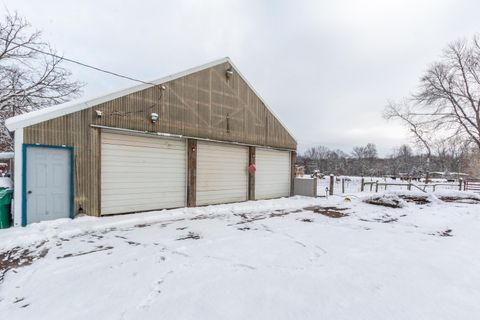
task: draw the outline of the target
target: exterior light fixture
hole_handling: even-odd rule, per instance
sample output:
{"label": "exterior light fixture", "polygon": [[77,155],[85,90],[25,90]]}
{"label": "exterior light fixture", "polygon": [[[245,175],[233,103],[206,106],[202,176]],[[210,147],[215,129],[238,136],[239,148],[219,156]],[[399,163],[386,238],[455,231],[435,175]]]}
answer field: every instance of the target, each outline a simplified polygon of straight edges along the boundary
{"label": "exterior light fixture", "polygon": [[151,115],[150,115],[152,123],[156,123],[158,121],[159,117],[160,116],[156,113],[151,113]]}
{"label": "exterior light fixture", "polygon": [[226,76],[228,80],[233,74],[233,69],[234,68],[230,67],[226,70]]}
{"label": "exterior light fixture", "polygon": [[166,86],[162,84],[161,87],[160,85],[161,90],[166,90]]}
{"label": "exterior light fixture", "polygon": [[100,110],[95,110],[96,116],[99,118],[101,118],[103,114],[104,113]]}

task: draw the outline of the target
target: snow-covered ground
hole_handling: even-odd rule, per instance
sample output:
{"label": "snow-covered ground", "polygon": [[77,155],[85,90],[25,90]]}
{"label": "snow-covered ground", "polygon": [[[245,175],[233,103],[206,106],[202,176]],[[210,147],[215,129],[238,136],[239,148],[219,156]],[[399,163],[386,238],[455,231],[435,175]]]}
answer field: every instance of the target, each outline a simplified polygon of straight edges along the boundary
{"label": "snow-covered ground", "polygon": [[99,219],[90,217],[42,223],[0,231],[0,265],[5,273],[0,286],[0,314],[3,319],[334,319],[478,319],[480,312],[480,204],[443,202],[432,196],[429,204],[421,205],[405,202],[401,208],[390,208],[364,203],[361,198],[366,195],[356,194],[347,198],[336,196],[315,199],[301,197],[109,217]]}

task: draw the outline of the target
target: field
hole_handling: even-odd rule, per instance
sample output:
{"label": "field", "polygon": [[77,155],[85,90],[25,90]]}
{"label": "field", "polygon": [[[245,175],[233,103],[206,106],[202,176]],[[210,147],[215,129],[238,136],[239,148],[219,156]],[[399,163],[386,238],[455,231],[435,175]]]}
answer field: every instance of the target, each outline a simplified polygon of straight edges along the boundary
{"label": "field", "polygon": [[356,193],[347,197],[311,198],[300,197],[165,211],[101,218],[84,217],[73,220],[60,220],[0,231],[0,313],[3,319],[320,319],[477,319],[480,312],[480,256],[477,251],[480,240],[480,205],[474,201],[444,202],[431,195],[426,205],[403,201],[398,209],[364,203],[361,198],[369,195]]}

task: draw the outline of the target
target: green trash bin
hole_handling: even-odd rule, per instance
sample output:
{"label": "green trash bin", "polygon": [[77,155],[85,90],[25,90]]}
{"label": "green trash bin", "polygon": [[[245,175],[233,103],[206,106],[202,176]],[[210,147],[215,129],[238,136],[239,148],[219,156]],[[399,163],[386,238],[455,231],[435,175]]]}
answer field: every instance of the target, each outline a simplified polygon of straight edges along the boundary
{"label": "green trash bin", "polygon": [[11,202],[13,190],[9,189],[1,189],[0,192],[0,229],[9,228],[11,225],[11,213],[10,215]]}

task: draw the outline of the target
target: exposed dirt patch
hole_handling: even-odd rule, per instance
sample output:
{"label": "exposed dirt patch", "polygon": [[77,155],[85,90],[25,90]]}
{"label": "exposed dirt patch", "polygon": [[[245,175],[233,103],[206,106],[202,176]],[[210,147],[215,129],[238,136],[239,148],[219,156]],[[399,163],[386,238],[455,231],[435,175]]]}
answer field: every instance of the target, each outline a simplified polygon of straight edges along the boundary
{"label": "exposed dirt patch", "polygon": [[[360,217],[359,221],[370,222],[390,223],[391,223],[399,221],[398,220],[398,218],[394,218],[387,214],[379,218],[372,219],[372,220],[361,218]],[[404,216],[406,215],[401,215]]]}
{"label": "exposed dirt patch", "polygon": [[342,211],[348,210],[348,208],[329,207],[313,206],[311,207],[305,207],[304,210],[311,211],[333,218],[340,218],[348,216],[348,214]]}
{"label": "exposed dirt patch", "polygon": [[461,203],[480,204],[480,200],[476,198],[470,197],[461,197],[443,196],[439,196],[439,199],[446,202]]}
{"label": "exposed dirt patch", "polygon": [[139,246],[140,244],[140,243],[133,241],[126,241],[127,244],[134,246]]}
{"label": "exposed dirt patch", "polygon": [[285,216],[294,213],[298,213],[302,211],[303,210],[298,209],[294,210],[290,210],[292,211],[284,210],[276,210],[272,212],[265,212],[256,214],[242,213],[233,215],[240,217],[241,221],[234,224],[235,225],[247,223],[265,219],[270,218],[275,218]]}
{"label": "exposed dirt patch", "polygon": [[447,230],[439,231],[435,233],[429,234],[431,235],[445,237],[450,237],[454,236],[452,234],[452,229],[445,229]]}
{"label": "exposed dirt patch", "polygon": [[431,203],[427,196],[422,197],[422,196],[401,195],[399,195],[399,196],[400,198],[410,203],[414,203],[420,205]]}
{"label": "exposed dirt patch", "polygon": [[111,246],[103,247],[105,246],[98,246],[93,250],[88,251],[73,253],[69,253],[62,256],[57,257],[57,259],[60,259],[73,257],[85,255],[90,254],[97,252],[109,250],[113,249],[113,247]]}
{"label": "exposed dirt patch", "polygon": [[259,220],[263,220],[267,218],[267,216],[263,214],[250,215],[246,213],[243,213],[239,214],[234,214],[242,219],[242,221],[236,224],[241,224],[255,221]]}
{"label": "exposed dirt patch", "polygon": [[46,240],[31,247],[26,248],[16,247],[6,251],[0,253],[0,283],[2,282],[5,276],[8,271],[16,268],[31,265],[35,261],[41,258],[45,257],[49,250],[49,249],[44,247]]}
{"label": "exposed dirt patch", "polygon": [[369,204],[383,206],[391,208],[401,208],[402,206],[400,201],[396,199],[385,199],[379,196],[377,197],[373,197],[366,200],[364,200],[364,202]]}
{"label": "exposed dirt patch", "polygon": [[166,227],[166,226],[175,222],[187,220],[184,218],[180,218],[178,219],[174,219],[161,221],[157,221],[149,223],[143,223],[134,225],[134,228],[143,228],[155,225],[159,225],[162,227]]}
{"label": "exposed dirt patch", "polygon": [[200,220],[207,219],[211,218],[209,216],[204,214],[199,214],[201,215],[198,215],[194,217],[193,217],[189,220]]}
{"label": "exposed dirt patch", "polygon": [[392,218],[389,214],[385,215],[380,218],[377,218],[373,220],[379,222],[384,223],[390,223],[397,222],[398,220],[398,218]]}
{"label": "exposed dirt patch", "polygon": [[19,303],[25,300],[25,297],[21,297],[21,298],[16,297],[14,301],[13,302],[14,304]]}
{"label": "exposed dirt patch", "polygon": [[238,230],[243,231],[251,230],[251,228],[247,226],[243,226],[245,227],[241,227],[237,228]]}
{"label": "exposed dirt patch", "polygon": [[314,220],[313,219],[305,218],[304,219],[300,219],[300,221],[310,223],[314,222]]}
{"label": "exposed dirt patch", "polygon": [[301,210],[288,211],[282,210],[276,210],[270,214],[269,217],[273,218],[274,217],[278,217],[285,216],[292,213],[297,213],[301,211]]}
{"label": "exposed dirt patch", "polygon": [[182,237],[175,239],[178,240],[184,240],[191,239],[196,240],[200,239],[200,235],[197,233],[193,232],[189,232],[188,234]]}

